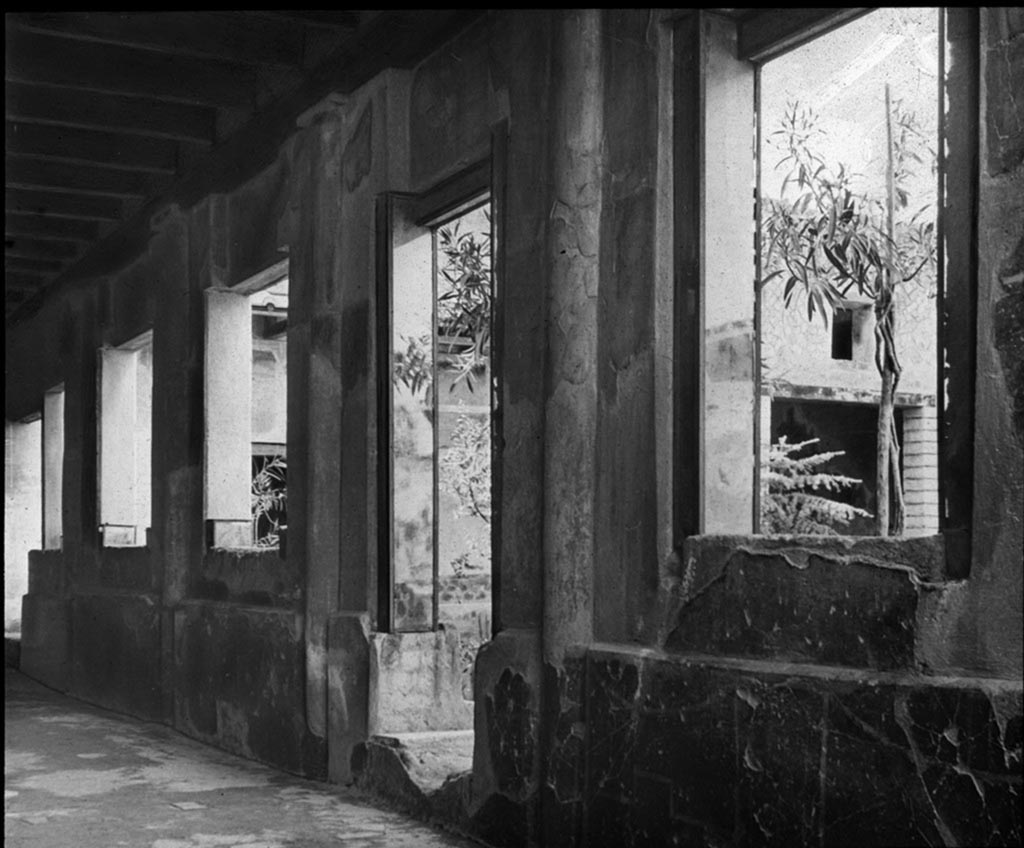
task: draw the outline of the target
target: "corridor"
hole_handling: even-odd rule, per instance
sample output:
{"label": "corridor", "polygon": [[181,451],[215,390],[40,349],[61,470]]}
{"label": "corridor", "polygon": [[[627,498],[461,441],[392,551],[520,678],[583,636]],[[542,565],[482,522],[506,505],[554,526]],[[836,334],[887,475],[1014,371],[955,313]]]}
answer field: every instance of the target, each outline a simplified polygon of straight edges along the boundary
{"label": "corridor", "polygon": [[380,807],[354,790],[303,780],[192,741],[165,726],[135,720],[63,696],[8,668],[5,680],[5,842],[8,848],[259,848],[379,848],[466,846],[472,844]]}

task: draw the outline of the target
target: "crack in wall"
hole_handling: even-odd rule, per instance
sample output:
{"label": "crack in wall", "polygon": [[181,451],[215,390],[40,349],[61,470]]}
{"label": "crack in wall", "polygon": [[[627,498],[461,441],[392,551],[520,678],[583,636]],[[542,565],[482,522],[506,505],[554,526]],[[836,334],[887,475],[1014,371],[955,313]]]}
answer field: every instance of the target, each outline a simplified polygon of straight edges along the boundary
{"label": "crack in wall", "polygon": [[894,714],[896,722],[903,731],[908,743],[910,754],[924,794],[933,813],[933,820],[946,848],[959,848],[959,843],[952,831],[943,819],[928,788],[924,777],[925,761],[913,736],[912,723],[909,712],[907,695],[903,695],[896,698],[894,705]]}

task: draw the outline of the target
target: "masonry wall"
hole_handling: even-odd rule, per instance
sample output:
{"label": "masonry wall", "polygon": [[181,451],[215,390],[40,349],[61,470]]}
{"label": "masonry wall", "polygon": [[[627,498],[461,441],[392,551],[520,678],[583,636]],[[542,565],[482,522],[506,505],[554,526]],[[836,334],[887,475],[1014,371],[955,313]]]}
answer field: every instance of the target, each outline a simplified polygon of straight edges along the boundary
{"label": "masonry wall", "polygon": [[[15,421],[37,409],[46,388],[65,383],[64,548],[32,555],[22,654],[26,673],[98,704],[170,723],[197,738],[305,775],[346,782],[365,774],[381,644],[401,652],[403,638],[377,633],[377,401],[375,200],[382,191],[423,192],[491,156],[497,219],[502,442],[495,533],[494,638],[481,648],[474,673],[474,771],[418,805],[496,845],[790,844],[807,841],[1019,841],[1024,426],[1021,419],[1022,130],[1010,96],[1021,84],[1021,20],[1011,9],[982,14],[983,74],[973,545],[968,579],[946,581],[943,538],[858,543],[736,537],[673,538],[673,355],[674,277],[679,267],[673,214],[699,215],[673,202],[672,187],[695,152],[672,133],[689,120],[674,87],[688,80],[672,63],[675,23],[650,10],[489,13],[412,70],[386,72],[358,91],[307,112],[272,164],[227,191],[157,215],[147,251],[95,287],[65,290],[7,336],[7,418]],[[286,256],[289,260],[288,404],[289,522],[284,551],[259,553],[206,550],[203,523],[203,291],[229,288]],[[96,533],[96,348],[131,338],[154,327],[153,525],[145,548],[104,549]],[[684,31],[698,53],[712,23],[704,16]]]}

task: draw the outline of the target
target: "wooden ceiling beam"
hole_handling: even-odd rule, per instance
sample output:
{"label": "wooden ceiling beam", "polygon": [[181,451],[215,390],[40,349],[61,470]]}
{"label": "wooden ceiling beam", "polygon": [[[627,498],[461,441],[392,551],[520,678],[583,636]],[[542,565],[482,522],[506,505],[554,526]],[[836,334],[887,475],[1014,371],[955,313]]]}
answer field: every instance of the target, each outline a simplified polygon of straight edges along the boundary
{"label": "wooden ceiling beam", "polygon": [[119,169],[161,174],[172,174],[176,172],[178,158],[177,147],[173,141],[75,128],[51,127],[7,121],[6,126],[6,152],[15,155],[76,164],[97,165]]}
{"label": "wooden ceiling beam", "polygon": [[8,154],[5,158],[5,182],[8,187],[29,190],[82,194],[118,198],[144,198],[156,192],[156,187],[149,175],[114,169],[35,160]]}
{"label": "wooden ceiling beam", "polygon": [[5,115],[7,119],[50,126],[65,126],[178,140],[210,146],[215,141],[216,112],[214,108],[90,92],[71,92],[66,89],[9,82],[5,86]]}
{"label": "wooden ceiling beam", "polygon": [[5,289],[9,290],[12,289],[24,291],[35,291],[42,287],[46,281],[46,276],[36,273],[17,271],[5,271],[4,278]]}
{"label": "wooden ceiling beam", "polygon": [[50,217],[46,215],[21,213],[5,213],[5,237],[39,238],[82,243],[86,243],[96,240],[100,234],[100,225],[95,222]]}
{"label": "wooden ceiling beam", "polygon": [[[337,50],[311,73],[304,83],[255,113],[248,123],[195,163],[165,194],[152,196],[136,209],[125,208],[125,222],[88,249],[87,253],[53,281],[55,287],[78,285],[117,268],[145,247],[151,236],[151,217],[171,203],[188,208],[204,195],[231,190],[276,160],[282,143],[294,132],[298,116],[333,92],[351,92],[385,68],[413,66],[458,31],[480,18],[483,10],[391,10],[375,16],[370,24],[360,27],[358,39],[342,39]],[[8,320],[15,322],[30,314],[37,304],[33,300],[8,314]]]}
{"label": "wooden ceiling beam", "polygon": [[294,68],[302,63],[304,34],[299,21],[289,28],[283,20],[271,20],[247,14],[230,15],[214,12],[65,12],[56,13],[25,12],[8,15],[8,22],[26,31],[82,41],[93,42],[194,58],[212,58],[263,67]]}
{"label": "wooden ceiling beam", "polygon": [[9,257],[36,258],[62,260],[72,259],[79,253],[79,246],[73,242],[5,236],[5,256]]}
{"label": "wooden ceiling beam", "polygon": [[738,25],[738,53],[740,59],[757,62],[763,62],[776,57],[868,12],[871,8],[795,8],[777,9],[773,8],[757,12],[742,19]]}
{"label": "wooden ceiling beam", "polygon": [[10,257],[5,255],[5,271],[19,271],[43,273],[53,274],[59,271],[64,267],[64,263],[56,260],[46,260],[34,258]]}
{"label": "wooden ceiling beam", "polygon": [[111,222],[120,220],[125,210],[122,201],[114,198],[75,195],[59,192],[42,192],[19,189],[12,189],[8,186],[5,195],[5,210],[10,212],[95,222]]}
{"label": "wooden ceiling beam", "polygon": [[272,97],[299,81],[298,73],[283,71],[271,73],[264,68],[255,68],[219,60],[179,57],[111,45],[74,41],[8,28],[5,79],[14,82],[55,86],[76,90],[141,97],[163,101],[197,105],[253,109],[261,98]]}

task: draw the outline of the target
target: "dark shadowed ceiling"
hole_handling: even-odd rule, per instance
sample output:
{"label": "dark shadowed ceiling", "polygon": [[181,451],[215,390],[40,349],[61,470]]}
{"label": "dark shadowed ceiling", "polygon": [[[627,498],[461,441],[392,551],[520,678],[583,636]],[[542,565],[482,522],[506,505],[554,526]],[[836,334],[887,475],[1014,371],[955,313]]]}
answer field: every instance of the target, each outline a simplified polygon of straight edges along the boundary
{"label": "dark shadowed ceiling", "polygon": [[134,244],[145,239],[149,215],[167,200],[186,202],[214,189],[219,174],[243,173],[247,159],[267,158],[294,127],[296,116],[333,91],[351,91],[386,67],[410,67],[480,13],[449,10],[392,10],[384,11],[271,11],[110,13],[76,12],[22,12],[5,14],[6,53],[5,58],[5,313],[9,323],[34,310],[46,288],[65,281],[102,275]]}
{"label": "dark shadowed ceiling", "polygon": [[[349,93],[387,67],[411,67],[485,10],[343,11],[119,12],[22,12],[5,14],[6,205],[5,210],[5,313],[8,324],[30,314],[53,286],[107,275],[146,244],[150,217],[166,202],[189,205],[208,193],[227,189],[271,162],[300,114],[333,92]],[[758,60],[864,9],[715,9],[738,22],[740,56]]]}

